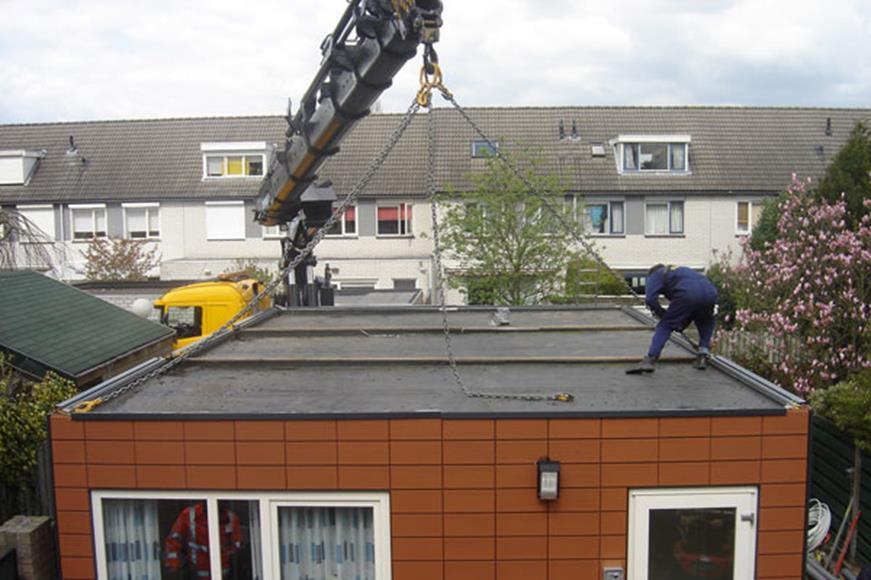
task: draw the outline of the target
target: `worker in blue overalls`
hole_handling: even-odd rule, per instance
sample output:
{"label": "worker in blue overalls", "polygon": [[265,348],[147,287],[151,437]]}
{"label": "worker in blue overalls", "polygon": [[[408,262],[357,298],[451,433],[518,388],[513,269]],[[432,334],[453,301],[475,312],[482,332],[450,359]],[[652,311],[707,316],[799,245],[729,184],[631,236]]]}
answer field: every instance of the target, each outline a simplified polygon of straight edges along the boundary
{"label": "worker in blue overalls", "polygon": [[[627,371],[628,374],[654,373],[654,366],[672,332],[684,330],[691,322],[695,323],[700,335],[699,350],[694,366],[701,370],[705,370],[710,352],[710,345],[715,325],[715,308],[718,298],[716,288],[705,276],[689,268],[665,266],[660,263],[650,269],[646,281],[646,304],[659,320],[648,352],[639,365]],[[658,301],[660,295],[664,295],[669,301],[669,307],[665,310]]]}

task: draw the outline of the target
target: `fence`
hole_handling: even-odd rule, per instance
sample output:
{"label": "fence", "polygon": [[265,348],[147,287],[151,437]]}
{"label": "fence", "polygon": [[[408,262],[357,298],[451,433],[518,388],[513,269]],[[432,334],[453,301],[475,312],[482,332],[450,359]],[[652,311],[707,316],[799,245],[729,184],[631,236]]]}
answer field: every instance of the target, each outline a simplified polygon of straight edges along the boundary
{"label": "fence", "polygon": [[37,465],[30,485],[24,485],[18,488],[9,488],[0,485],[0,524],[16,515],[49,515],[53,513],[53,488],[51,478],[51,467],[48,443],[46,442],[37,451]]}
{"label": "fence", "polygon": [[[832,534],[833,538],[843,518],[846,508],[850,501],[852,490],[853,474],[850,470],[854,467],[855,449],[851,436],[841,431],[825,418],[815,415],[813,419],[812,452],[811,495],[828,504],[832,513]],[[866,563],[871,563],[871,455],[861,452],[860,509],[862,513],[857,532],[858,540],[858,558]]]}
{"label": "fence", "polygon": [[794,337],[773,336],[760,332],[751,332],[732,330],[725,330],[718,332],[715,340],[714,349],[717,354],[735,360],[764,360],[771,364],[779,363],[782,359],[782,352],[797,352],[800,347],[799,341]]}

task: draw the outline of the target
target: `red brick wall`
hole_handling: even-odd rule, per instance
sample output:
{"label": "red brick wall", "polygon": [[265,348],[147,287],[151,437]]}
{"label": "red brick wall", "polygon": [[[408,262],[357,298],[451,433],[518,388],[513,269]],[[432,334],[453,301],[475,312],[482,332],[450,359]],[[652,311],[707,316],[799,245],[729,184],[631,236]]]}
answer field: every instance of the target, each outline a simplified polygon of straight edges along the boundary
{"label": "red brick wall", "polygon": [[[433,419],[334,421],[75,421],[59,416],[51,418],[62,570],[66,579],[94,578],[88,489],[313,490],[391,490],[394,580],[599,579],[603,564],[626,565],[627,488],[664,486],[761,485],[757,572],[759,579],[799,579],[802,559],[805,501],[808,412],[802,408],[778,417],[715,418],[464,420]],[[546,455],[562,463],[560,500],[546,504],[536,499],[536,460]]]}

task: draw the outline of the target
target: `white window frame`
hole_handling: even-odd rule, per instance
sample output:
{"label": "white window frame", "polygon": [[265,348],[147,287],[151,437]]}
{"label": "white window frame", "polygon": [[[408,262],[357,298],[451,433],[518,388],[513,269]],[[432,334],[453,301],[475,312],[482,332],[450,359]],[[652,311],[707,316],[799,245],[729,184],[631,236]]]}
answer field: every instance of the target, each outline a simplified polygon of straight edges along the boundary
{"label": "white window frame", "polygon": [[[267,172],[266,153],[241,152],[207,153],[203,153],[203,180],[240,179],[262,179]],[[228,157],[242,157],[242,174],[232,175],[227,175],[228,165]],[[222,175],[208,175],[208,159],[213,157],[222,158]],[[262,171],[260,175],[249,175],[248,170],[248,159],[260,156],[262,165]]]}
{"label": "white window frame", "polygon": [[[646,237],[680,237],[685,236],[687,227],[686,220],[686,205],[685,200],[673,199],[675,200],[652,201],[654,200],[645,201],[644,225]],[[647,231],[647,216],[648,206],[666,205],[668,216],[668,233],[654,233]],[[672,204],[682,204],[683,220],[682,228],[680,232],[673,231],[672,218]]]}
{"label": "white window frame", "polygon": [[[581,216],[586,233],[592,237],[621,237],[626,235],[626,202],[622,199],[593,199],[583,201],[583,212]],[[607,227],[608,231],[603,233],[590,231],[586,232],[587,208],[592,205],[607,205],[608,209]],[[613,231],[613,204],[620,204],[622,207],[622,218],[621,231],[617,232]],[[575,212],[577,207],[577,203],[575,203]]]}
{"label": "white window frame", "polygon": [[[411,202],[397,202],[393,203],[384,203],[376,204],[376,237],[395,238],[406,238],[413,237],[413,231],[414,223],[413,214],[414,204]],[[403,215],[401,210],[404,206],[406,218],[405,220],[398,218],[399,229],[399,233],[380,233],[379,228],[380,222],[378,213],[380,208],[395,208],[399,211],[400,215]],[[403,227],[401,225],[404,221],[406,232],[402,232]]]}
{"label": "white window frame", "polygon": [[[56,218],[53,204],[31,204],[29,205],[17,205],[15,208],[19,213],[30,221],[39,228],[51,242],[57,241],[56,224],[55,220]],[[48,211],[50,210],[52,218],[51,225],[51,231],[43,231],[39,224],[33,220],[28,216],[24,214],[29,211]]]}
{"label": "white window frame", "polygon": [[[679,134],[646,135],[630,134],[624,134],[612,139],[610,143],[614,149],[616,166],[619,174],[633,175],[650,174],[687,175],[691,174],[689,155],[689,148],[692,140],[691,135]],[[625,146],[638,144],[660,144],[668,146],[667,157],[668,169],[640,169],[640,160],[637,160],[639,167],[635,169],[626,169],[625,164]],[[673,146],[684,146],[684,169],[672,169],[672,151]]]}
{"label": "white window frame", "polygon": [[[246,235],[244,205],[244,201],[213,201],[209,202],[205,202],[206,241],[241,241],[246,239]],[[228,236],[212,236],[209,231],[208,208],[211,207],[230,207],[228,206],[242,207],[241,236],[236,235]]]}
{"label": "white window frame", "polygon": [[[346,220],[347,212],[343,213],[337,223],[340,227],[342,233],[335,234],[327,232],[326,237],[331,238],[356,238],[359,236],[360,216],[359,209],[356,203],[349,205],[347,209],[353,209],[355,213],[355,232],[351,233],[347,232]],[[334,204],[333,210],[334,212],[338,204]],[[376,210],[376,219],[377,217],[377,208]]]}
{"label": "white window frame", "polygon": [[[259,501],[261,535],[261,558],[264,578],[280,579],[280,562],[278,516],[278,507],[361,507],[372,508],[376,575],[376,580],[391,580],[392,558],[391,554],[390,497],[388,492],[258,492],[252,493],[240,492],[148,491],[91,490],[92,519],[98,580],[108,580],[102,503],[103,499],[150,500],[206,500],[209,527],[209,546],[220,546],[218,502],[222,500],[235,501]],[[220,550],[210,550],[210,570],[222,570]]]}
{"label": "white window frame", "polygon": [[[160,204],[155,202],[148,202],[146,203],[122,203],[123,222],[124,230],[124,236],[126,239],[145,240],[158,240],[161,238],[162,228],[160,212]],[[146,236],[143,238],[131,238],[130,231],[128,225],[128,209],[142,209],[146,210]],[[157,226],[157,236],[149,236],[150,229],[149,227],[152,210],[156,210]]]}
{"label": "white window frame", "polygon": [[[109,235],[108,213],[105,204],[72,204],[68,206],[70,213],[70,234],[72,242],[83,243],[87,243],[95,239],[107,239]],[[75,211],[82,211],[85,210],[91,210],[91,228],[92,237],[81,239],[76,239],[75,216]],[[102,210],[104,216],[106,231],[104,236],[96,236],[97,227],[97,223],[96,212]]]}
{"label": "white window frame", "polygon": [[281,231],[279,223],[272,226],[262,226],[262,239],[280,239],[284,237],[284,233]]}
{"label": "white window frame", "polygon": [[[760,214],[763,210],[763,205],[764,199],[759,198],[736,199],[735,210],[735,234],[738,236],[746,236],[752,233],[754,221],[754,205],[758,205]],[[748,224],[746,230],[742,230],[739,225],[739,209],[741,204],[748,204]]]}
{"label": "white window frame", "polygon": [[[734,578],[738,580],[755,578],[756,542],[758,530],[758,487],[709,487],[687,488],[634,489],[629,491],[629,517],[627,547],[627,580],[648,580],[649,534],[649,511],[653,509],[736,508]],[[751,520],[743,519],[746,514]]]}
{"label": "white window frame", "polygon": [[[491,140],[490,143],[492,143],[496,150],[491,149],[490,145],[486,140],[476,139],[471,141],[470,145],[471,149],[471,157],[479,159],[490,157],[496,157],[496,152],[500,149],[500,144],[498,140]],[[487,152],[482,152],[483,150]]]}

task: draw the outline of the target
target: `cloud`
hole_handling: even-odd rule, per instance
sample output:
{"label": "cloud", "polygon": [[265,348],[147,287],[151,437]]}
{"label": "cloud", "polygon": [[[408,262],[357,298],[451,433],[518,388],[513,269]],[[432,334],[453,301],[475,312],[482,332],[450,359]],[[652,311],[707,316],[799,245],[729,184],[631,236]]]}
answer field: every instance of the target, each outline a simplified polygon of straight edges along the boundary
{"label": "cloud", "polygon": [[[444,27],[438,48],[448,84],[465,105],[713,104],[867,106],[871,101],[871,53],[865,46],[871,30],[871,4],[860,0],[797,0],[788,4],[775,0],[712,0],[701,2],[670,0],[549,0],[445,0]],[[320,62],[320,43],[345,8],[341,1],[266,0],[247,4],[229,0],[139,3],[101,0],[33,0],[0,2],[5,17],[0,23],[0,122],[283,113],[287,97],[300,98]],[[405,110],[417,87],[418,62],[408,63],[382,98],[385,111]]]}

